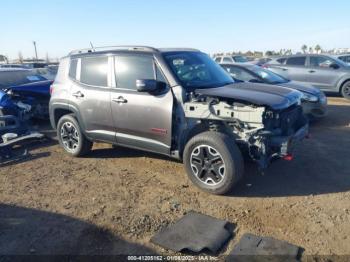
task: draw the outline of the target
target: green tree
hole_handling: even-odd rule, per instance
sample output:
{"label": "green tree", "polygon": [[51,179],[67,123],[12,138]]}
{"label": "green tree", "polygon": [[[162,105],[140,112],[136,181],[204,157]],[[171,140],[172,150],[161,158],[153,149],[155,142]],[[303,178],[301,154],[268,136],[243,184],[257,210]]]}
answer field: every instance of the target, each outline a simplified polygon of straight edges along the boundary
{"label": "green tree", "polygon": [[317,44],[314,49],[316,49],[314,50],[318,53],[322,50],[320,46],[320,45]]}
{"label": "green tree", "polygon": [[305,54],[308,48],[307,45],[303,44],[305,45],[302,45],[301,49],[303,52]]}

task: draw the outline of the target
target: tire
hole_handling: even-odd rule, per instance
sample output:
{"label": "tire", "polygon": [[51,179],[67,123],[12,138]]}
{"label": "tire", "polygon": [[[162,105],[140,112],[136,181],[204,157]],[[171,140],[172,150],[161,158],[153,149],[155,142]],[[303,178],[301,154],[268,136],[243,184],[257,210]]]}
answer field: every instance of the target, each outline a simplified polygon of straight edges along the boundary
{"label": "tire", "polygon": [[340,93],[344,98],[349,99],[350,99],[350,80],[347,81],[342,85]]}
{"label": "tire", "polygon": [[233,189],[233,188],[242,177],[244,172],[244,163],[242,155],[233,138],[223,133],[209,131],[198,134],[189,140],[184,149],[183,160],[186,171],[191,181],[201,189],[207,192],[218,195],[222,195]]}
{"label": "tire", "polygon": [[91,150],[93,143],[86,138],[82,132],[78,122],[73,115],[69,114],[70,115],[65,115],[60,118],[57,125],[57,133],[58,139],[60,144],[67,153],[73,157],[77,157],[82,156],[86,154]]}

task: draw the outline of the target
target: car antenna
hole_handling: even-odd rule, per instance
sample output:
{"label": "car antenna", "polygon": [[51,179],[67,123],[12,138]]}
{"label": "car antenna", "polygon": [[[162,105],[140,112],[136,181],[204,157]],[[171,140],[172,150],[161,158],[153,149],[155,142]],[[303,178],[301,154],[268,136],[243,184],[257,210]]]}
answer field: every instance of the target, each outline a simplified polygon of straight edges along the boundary
{"label": "car antenna", "polygon": [[90,40],[90,44],[93,51],[95,51],[95,49],[91,41]]}

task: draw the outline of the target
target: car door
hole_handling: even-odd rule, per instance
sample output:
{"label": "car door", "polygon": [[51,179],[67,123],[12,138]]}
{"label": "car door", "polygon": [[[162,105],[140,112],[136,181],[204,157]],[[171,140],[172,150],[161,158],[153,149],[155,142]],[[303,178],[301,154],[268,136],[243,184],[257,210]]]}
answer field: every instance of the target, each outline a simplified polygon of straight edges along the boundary
{"label": "car door", "polygon": [[282,71],[286,72],[286,78],[295,81],[297,81],[305,83],[307,82],[307,72],[308,70],[306,66],[307,58],[307,56],[290,56],[292,57],[288,57],[286,61],[284,66],[282,67]]}
{"label": "car door", "polygon": [[161,91],[153,94],[144,92],[137,92],[136,80],[147,79],[156,79],[163,82],[166,81],[156,63],[153,56],[149,54],[119,54],[114,57],[116,87],[112,89],[111,96],[111,106],[116,132],[116,139],[118,144],[130,147],[138,148],[165,154],[170,154],[172,130],[173,95],[168,85]]}
{"label": "car door", "polygon": [[110,101],[110,91],[111,87],[109,65],[111,64],[110,61],[113,57],[93,55],[80,58],[77,60],[76,77],[75,81],[73,81],[70,90],[71,93],[70,106],[77,114],[78,120],[87,136],[95,140],[99,140],[109,142],[115,142],[115,130],[113,122]]}
{"label": "car door", "polygon": [[[336,91],[337,85],[338,80],[341,78],[341,74],[340,70],[341,66],[336,63],[336,61],[329,57],[320,55],[315,56],[311,55],[309,59],[308,71],[308,82],[313,85],[323,90],[328,91]],[[334,66],[335,67],[331,67],[331,65]]]}

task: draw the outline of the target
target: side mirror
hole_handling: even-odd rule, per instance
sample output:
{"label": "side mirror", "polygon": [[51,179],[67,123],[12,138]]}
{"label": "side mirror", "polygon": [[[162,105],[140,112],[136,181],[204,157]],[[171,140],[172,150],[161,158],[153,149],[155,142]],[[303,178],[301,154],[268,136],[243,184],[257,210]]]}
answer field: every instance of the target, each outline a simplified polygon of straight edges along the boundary
{"label": "side mirror", "polygon": [[329,65],[330,68],[337,69],[341,66],[337,65],[339,64],[333,63]]}
{"label": "side mirror", "polygon": [[165,83],[152,79],[137,79],[136,82],[137,91],[140,92],[147,92],[151,93],[160,90],[165,87]]}

